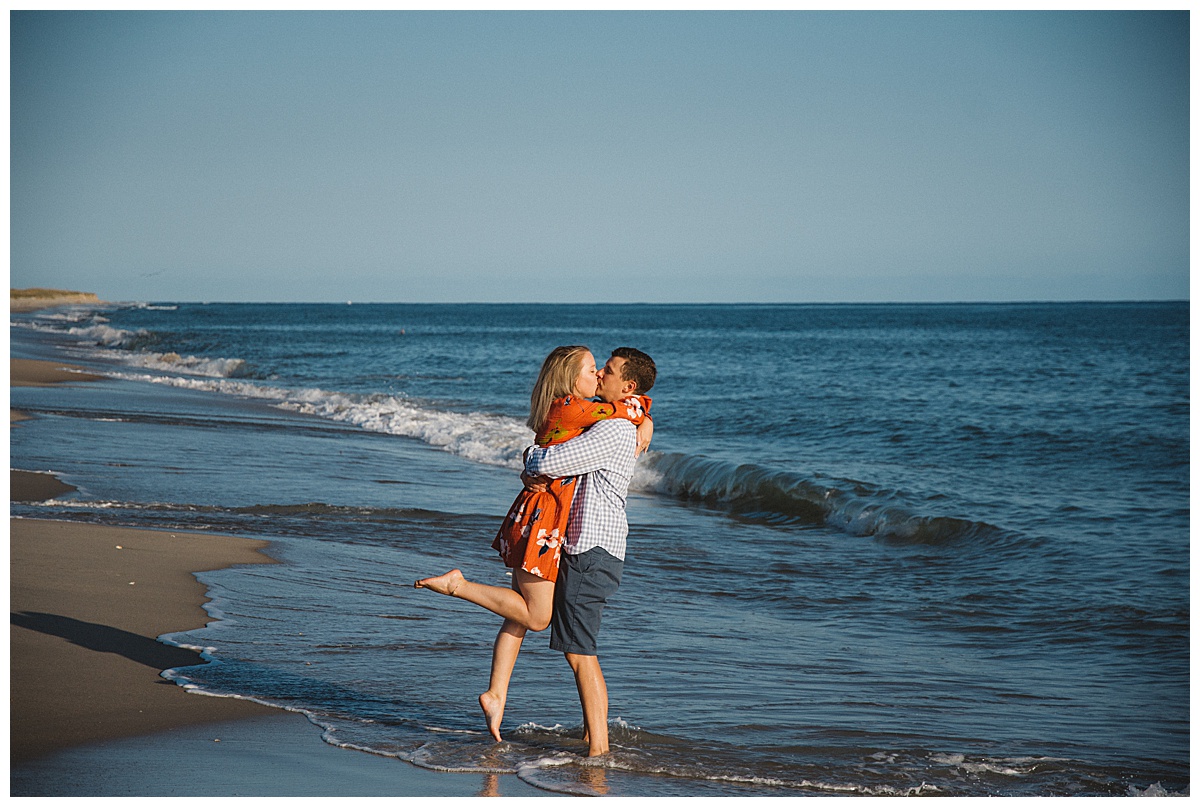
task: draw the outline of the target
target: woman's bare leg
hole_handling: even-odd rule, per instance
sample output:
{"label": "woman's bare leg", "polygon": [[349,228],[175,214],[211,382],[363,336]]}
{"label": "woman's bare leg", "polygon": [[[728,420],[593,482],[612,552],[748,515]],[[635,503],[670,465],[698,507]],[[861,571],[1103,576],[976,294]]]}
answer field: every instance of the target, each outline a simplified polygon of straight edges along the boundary
{"label": "woman's bare leg", "polygon": [[498,742],[501,738],[499,731],[504,712],[510,680],[527,629],[543,631],[549,624],[553,609],[555,583],[520,569],[514,569],[512,589],[480,584],[466,580],[459,570],[455,569],[440,576],[416,581],[415,587],[428,589],[475,603],[505,618],[493,646],[493,657],[489,689],[479,696],[479,703],[484,713],[489,731]]}
{"label": "woman's bare leg", "polygon": [[[512,673],[526,633],[526,627],[510,620],[506,619],[497,635],[494,645],[489,689],[480,695],[479,700],[490,732],[497,741],[502,740],[499,731],[502,720]],[[543,579],[519,570],[514,571],[512,589],[519,592],[530,591],[530,596],[537,597],[544,596]]]}
{"label": "woman's bare leg", "polygon": [[528,629],[539,631],[544,630],[549,624],[553,608],[554,582],[529,573],[521,569],[513,569],[514,581],[519,584],[520,591],[503,587],[480,584],[465,579],[460,570],[454,569],[442,575],[416,581],[415,587],[428,589],[474,603]]}
{"label": "woman's bare leg", "polygon": [[512,673],[526,632],[526,628],[510,620],[505,620],[496,638],[494,645],[489,688],[479,696],[480,705],[484,713],[489,732],[497,742],[501,741],[500,726],[503,718],[507,695]]}

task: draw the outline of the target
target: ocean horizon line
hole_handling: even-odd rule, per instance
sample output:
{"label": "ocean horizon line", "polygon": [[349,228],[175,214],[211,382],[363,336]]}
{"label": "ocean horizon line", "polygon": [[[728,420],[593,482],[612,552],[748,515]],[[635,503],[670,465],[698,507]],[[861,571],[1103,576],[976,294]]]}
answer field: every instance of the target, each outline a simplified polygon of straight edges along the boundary
{"label": "ocean horizon line", "polygon": [[1059,306],[1085,305],[1104,306],[1190,304],[1190,298],[1039,300],[878,301],[758,301],[694,302],[604,302],[484,301],[316,300],[209,300],[174,298],[144,298],[135,300],[99,300],[101,305],[174,304],[219,305],[321,305],[338,306],[355,305],[486,306],[492,307],[515,306],[542,307],[673,307],[677,308],[752,307],[772,308],[793,307],[869,307],[899,306],[922,307],[985,306]]}

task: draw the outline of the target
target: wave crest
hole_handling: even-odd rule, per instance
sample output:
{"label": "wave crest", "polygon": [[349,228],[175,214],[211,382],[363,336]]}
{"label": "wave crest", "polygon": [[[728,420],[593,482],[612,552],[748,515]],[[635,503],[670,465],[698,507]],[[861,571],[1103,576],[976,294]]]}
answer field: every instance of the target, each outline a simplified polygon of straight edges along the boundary
{"label": "wave crest", "polygon": [[42,315],[32,320],[15,320],[12,325],[36,331],[70,336],[82,344],[97,348],[95,355],[100,358],[135,367],[165,372],[182,372],[190,375],[220,378],[246,377],[252,374],[248,363],[241,358],[200,357],[170,352],[161,353],[151,350],[161,342],[158,336],[144,329],[130,330],[111,327],[106,318],[91,309],[70,309]]}
{"label": "wave crest", "polygon": [[955,517],[920,515],[898,492],[878,489],[854,480],[827,480],[750,464],[740,464],[698,455],[652,452],[647,455],[642,483],[650,489],[689,501],[700,501],[727,509],[736,514],[773,522],[834,526],[854,535],[880,537],[907,543],[942,544],[966,538],[1000,534],[1001,530],[988,524]]}
{"label": "wave crest", "polygon": [[302,390],[289,394],[287,399],[277,405],[283,409],[356,425],[366,430],[414,438],[476,462],[518,468],[523,449],[532,442],[532,432],[514,418],[479,412],[451,412],[428,409],[392,395],[356,395],[313,390]]}
{"label": "wave crest", "polygon": [[178,353],[171,352],[162,354],[139,354],[125,359],[126,363],[151,369],[172,372],[183,372],[195,375],[219,378],[234,378],[249,375],[249,367],[244,360],[236,358],[204,358],[192,356],[182,356]]}

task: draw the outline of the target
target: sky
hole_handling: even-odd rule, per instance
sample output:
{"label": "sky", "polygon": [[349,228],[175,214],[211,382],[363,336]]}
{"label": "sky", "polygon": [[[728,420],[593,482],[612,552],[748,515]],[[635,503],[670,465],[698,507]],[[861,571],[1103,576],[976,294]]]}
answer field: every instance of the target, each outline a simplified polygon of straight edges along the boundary
{"label": "sky", "polygon": [[1189,21],[1187,12],[369,12],[13,12],[10,18],[10,282],[14,288],[41,286],[90,291],[112,301],[501,302],[903,302],[1187,299],[1189,295]]}

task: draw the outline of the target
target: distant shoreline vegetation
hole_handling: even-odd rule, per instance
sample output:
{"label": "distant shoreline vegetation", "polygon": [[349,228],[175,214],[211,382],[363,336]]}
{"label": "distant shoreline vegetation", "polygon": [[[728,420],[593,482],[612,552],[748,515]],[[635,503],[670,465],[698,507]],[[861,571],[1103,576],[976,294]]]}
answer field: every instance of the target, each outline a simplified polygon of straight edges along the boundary
{"label": "distant shoreline vegetation", "polygon": [[10,311],[29,311],[61,305],[96,303],[101,302],[95,293],[43,288],[29,288],[27,289],[10,289]]}

